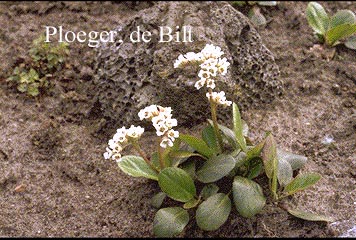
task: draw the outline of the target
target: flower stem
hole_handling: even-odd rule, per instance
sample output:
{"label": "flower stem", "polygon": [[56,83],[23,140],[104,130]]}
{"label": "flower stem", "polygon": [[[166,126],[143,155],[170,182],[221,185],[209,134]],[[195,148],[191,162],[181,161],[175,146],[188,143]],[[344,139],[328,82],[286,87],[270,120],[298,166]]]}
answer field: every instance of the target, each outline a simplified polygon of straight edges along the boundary
{"label": "flower stem", "polygon": [[160,140],[162,140],[158,138],[157,143],[157,149],[160,165],[161,169],[164,169],[165,167],[165,162],[164,164],[162,153],[162,149],[160,145]]}
{"label": "flower stem", "polygon": [[151,168],[152,169],[158,173],[159,173],[159,171],[152,163],[147,157],[147,156],[143,150],[142,150],[137,142],[133,142],[135,143],[132,143],[132,145],[134,148],[140,155],[144,160]]}
{"label": "flower stem", "polygon": [[223,144],[222,143],[222,138],[219,129],[217,119],[217,107],[213,100],[211,94],[212,94],[212,90],[213,89],[209,88],[210,98],[209,100],[211,108],[211,113],[215,135],[216,136],[219,150],[219,152],[221,152]]}

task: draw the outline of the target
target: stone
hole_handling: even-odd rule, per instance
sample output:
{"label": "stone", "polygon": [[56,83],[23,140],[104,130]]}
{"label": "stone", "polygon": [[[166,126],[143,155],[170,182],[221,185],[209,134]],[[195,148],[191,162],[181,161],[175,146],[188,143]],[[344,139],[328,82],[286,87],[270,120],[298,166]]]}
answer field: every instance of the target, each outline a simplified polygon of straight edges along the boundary
{"label": "stone", "polygon": [[[120,33],[113,43],[102,43],[98,48],[95,66],[95,82],[97,90],[97,100],[100,104],[103,115],[112,120],[119,126],[124,125],[128,126],[139,122],[138,113],[140,109],[152,104],[157,104],[165,107],[170,106],[173,110],[173,117],[177,118],[179,126],[191,127],[209,118],[210,110],[206,95],[206,88],[195,90],[194,83],[199,79],[197,75],[199,69],[174,69],[173,64],[180,54],[188,52],[199,52],[208,43],[221,47],[231,65],[226,76],[216,83],[217,87],[215,91],[225,91],[228,100],[236,101],[242,110],[253,108],[269,103],[283,92],[283,83],[279,78],[279,69],[275,62],[273,54],[263,45],[261,38],[247,17],[225,2],[156,2],[153,6],[140,11],[115,28]],[[187,26],[192,27],[192,36],[193,42],[159,42],[159,26],[168,26],[172,28]],[[132,43],[130,39],[130,33],[137,29],[139,25],[142,32],[149,31],[153,34],[150,42]],[[231,109],[219,110],[219,117],[223,119],[231,119]]]}

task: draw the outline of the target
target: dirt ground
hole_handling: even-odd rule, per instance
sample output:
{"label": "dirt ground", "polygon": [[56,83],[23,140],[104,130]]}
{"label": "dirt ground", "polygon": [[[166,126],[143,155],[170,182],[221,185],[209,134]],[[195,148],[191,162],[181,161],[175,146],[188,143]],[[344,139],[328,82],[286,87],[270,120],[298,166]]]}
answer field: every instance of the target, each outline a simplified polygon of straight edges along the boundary
{"label": "dirt ground", "polygon": [[[98,106],[94,103],[95,87],[92,83],[95,50],[84,44],[70,44],[71,53],[67,68],[55,82],[55,87],[39,99],[31,99],[11,88],[5,81],[11,70],[22,57],[26,55],[31,41],[43,31],[45,25],[57,24],[86,31],[110,29],[118,25],[123,19],[144,8],[149,7],[147,3],[92,2],[16,3],[0,2],[0,207],[0,236],[7,237],[56,237],[153,237],[153,219],[156,209],[150,206],[149,199],[160,190],[155,182],[130,177],[119,171],[115,163],[104,159],[102,155],[108,140],[118,126],[111,125],[101,116]],[[198,229],[193,219],[181,237],[326,237],[346,235],[356,236],[351,230],[356,224],[356,52],[341,46],[336,47],[336,56],[329,62],[316,52],[309,49],[317,42],[305,18],[306,2],[280,2],[278,6],[263,9],[267,19],[271,20],[265,28],[258,28],[264,42],[274,55],[286,87],[285,94],[271,104],[257,109],[244,109],[242,116],[250,126],[252,140],[259,140],[268,129],[272,131],[280,147],[308,157],[308,162],[302,172],[313,171],[322,174],[322,180],[314,187],[295,195],[284,202],[290,206],[330,216],[336,219],[334,223],[309,222],[294,218],[269,201],[261,214],[251,219],[242,219],[234,210],[225,224],[217,231],[205,232]],[[330,14],[339,9],[348,9],[356,11],[356,4],[352,2],[320,2]],[[327,139],[334,139],[332,144],[323,143]],[[152,146],[147,141],[146,150]],[[180,132],[189,132],[183,127]]]}

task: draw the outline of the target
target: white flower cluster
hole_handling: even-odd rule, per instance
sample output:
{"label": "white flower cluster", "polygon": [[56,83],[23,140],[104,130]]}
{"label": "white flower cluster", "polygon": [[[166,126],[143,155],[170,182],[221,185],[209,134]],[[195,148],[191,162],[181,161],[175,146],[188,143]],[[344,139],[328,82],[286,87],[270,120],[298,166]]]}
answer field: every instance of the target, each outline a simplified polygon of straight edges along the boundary
{"label": "white flower cluster", "polygon": [[157,105],[151,105],[139,111],[138,115],[141,120],[147,119],[152,121],[154,128],[155,126],[157,136],[162,136],[162,139],[160,145],[162,148],[166,148],[167,146],[172,147],[175,139],[179,137],[179,132],[172,129],[173,127],[177,126],[177,120],[172,118],[172,111],[171,107],[164,107]]}
{"label": "white flower cluster", "polygon": [[225,107],[230,106],[232,103],[232,101],[227,101],[225,96],[225,92],[222,91],[218,93],[216,92],[206,93],[206,97],[209,99],[213,99],[211,100],[216,103],[224,106]]}
{"label": "white flower cluster", "polygon": [[114,135],[112,139],[110,139],[108,143],[109,147],[106,148],[106,152],[104,153],[104,157],[105,159],[109,159],[111,158],[116,161],[120,161],[121,157],[121,152],[130,142],[130,141],[134,140],[134,141],[140,138],[144,131],[144,128],[143,128],[139,126],[135,127],[134,125],[131,125],[131,127],[127,129],[123,127],[117,130],[116,134]]}
{"label": "white flower cluster", "polygon": [[204,86],[213,89],[215,88],[215,79],[217,76],[217,74],[225,75],[230,64],[226,58],[220,58],[224,53],[220,47],[215,46],[211,44],[207,44],[202,51],[198,53],[190,52],[186,53],[183,57],[182,53],[174,63],[174,68],[183,67],[188,64],[192,64],[196,63],[200,64],[201,69],[198,75],[201,79],[196,82],[195,86],[198,90]]}

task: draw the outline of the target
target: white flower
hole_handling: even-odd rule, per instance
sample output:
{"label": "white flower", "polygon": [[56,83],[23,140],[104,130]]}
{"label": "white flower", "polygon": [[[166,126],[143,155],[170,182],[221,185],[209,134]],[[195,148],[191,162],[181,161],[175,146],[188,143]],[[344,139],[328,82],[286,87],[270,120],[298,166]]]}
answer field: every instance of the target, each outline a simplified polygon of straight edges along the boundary
{"label": "white flower", "polygon": [[160,146],[163,148],[167,148],[167,146],[171,147],[173,146],[173,142],[170,138],[166,137],[163,137],[161,141]]}
{"label": "white flower", "polygon": [[203,78],[201,79],[195,83],[195,88],[199,90],[201,88],[205,85],[206,81],[207,80]]}
{"label": "white flower", "polygon": [[144,130],[145,129],[139,126],[135,127],[133,124],[129,129],[127,129],[124,127],[117,129],[117,131],[113,137],[113,138],[108,141],[108,148],[107,146],[106,151],[103,155],[105,159],[110,159],[110,158],[116,161],[120,161],[121,159],[121,153],[124,147],[125,148],[130,142],[130,140],[139,138],[143,134]]}
{"label": "white flower", "polygon": [[111,158],[111,157],[113,154],[111,149],[110,148],[106,148],[106,152],[103,154],[105,159],[107,159]]}
{"label": "white flower", "polygon": [[155,125],[156,132],[157,136],[163,136],[168,130],[169,129],[167,125],[163,124],[157,124],[159,125]]}
{"label": "white flower", "polygon": [[200,77],[200,79],[206,79],[210,78],[212,74],[211,73],[210,71],[204,70],[200,70],[198,74],[198,77]]}
{"label": "white flower", "polygon": [[223,58],[218,60],[217,68],[219,73],[223,75],[225,75],[227,73],[227,69],[230,65],[230,63],[228,62],[226,58]]}
{"label": "white flower", "polygon": [[179,136],[179,132],[172,129],[168,131],[167,134],[168,138],[172,141],[174,141],[176,137],[177,139]]}
{"label": "white flower", "polygon": [[230,106],[232,103],[231,101],[227,101],[225,96],[225,92],[222,91],[218,93],[216,92],[212,92],[210,95],[209,91],[207,94],[206,92],[206,96],[210,99],[211,98],[213,102],[217,103],[218,104],[222,105],[226,107],[226,106]]}
{"label": "white flower", "polygon": [[117,142],[117,141],[123,143],[127,142],[126,133],[127,133],[127,129],[124,127],[123,127],[119,129],[118,128],[116,133],[113,137],[113,140]]}
{"label": "white flower", "polygon": [[184,56],[188,62],[199,61],[199,55],[195,54],[197,53],[191,52],[189,52],[184,55]]}
{"label": "white flower", "polygon": [[216,85],[215,86],[215,81],[211,79],[208,79],[206,82],[207,87],[213,89],[214,89]]}
{"label": "white flower", "polygon": [[221,49],[222,48],[213,45],[211,44],[206,44],[206,45],[202,51],[201,52],[203,56],[205,59],[214,58],[218,58],[224,54],[223,50],[222,52]]}
{"label": "white flower", "polygon": [[188,62],[187,59],[186,60],[182,54],[180,54],[178,58],[175,62],[174,64],[174,68],[177,68],[184,64]]}
{"label": "white flower", "polygon": [[177,120],[172,118],[167,118],[165,121],[166,126],[169,128],[171,128],[177,126]]}
{"label": "white flower", "polygon": [[158,109],[156,105],[151,105],[145,108],[140,110],[138,114],[139,117],[141,121],[144,119],[149,119],[153,117],[154,116],[158,115]]}
{"label": "white flower", "polygon": [[127,131],[127,136],[132,138],[136,138],[135,139],[142,137],[141,136],[144,132],[144,128],[143,128],[139,126],[135,127],[136,126],[132,125],[131,126]]}

